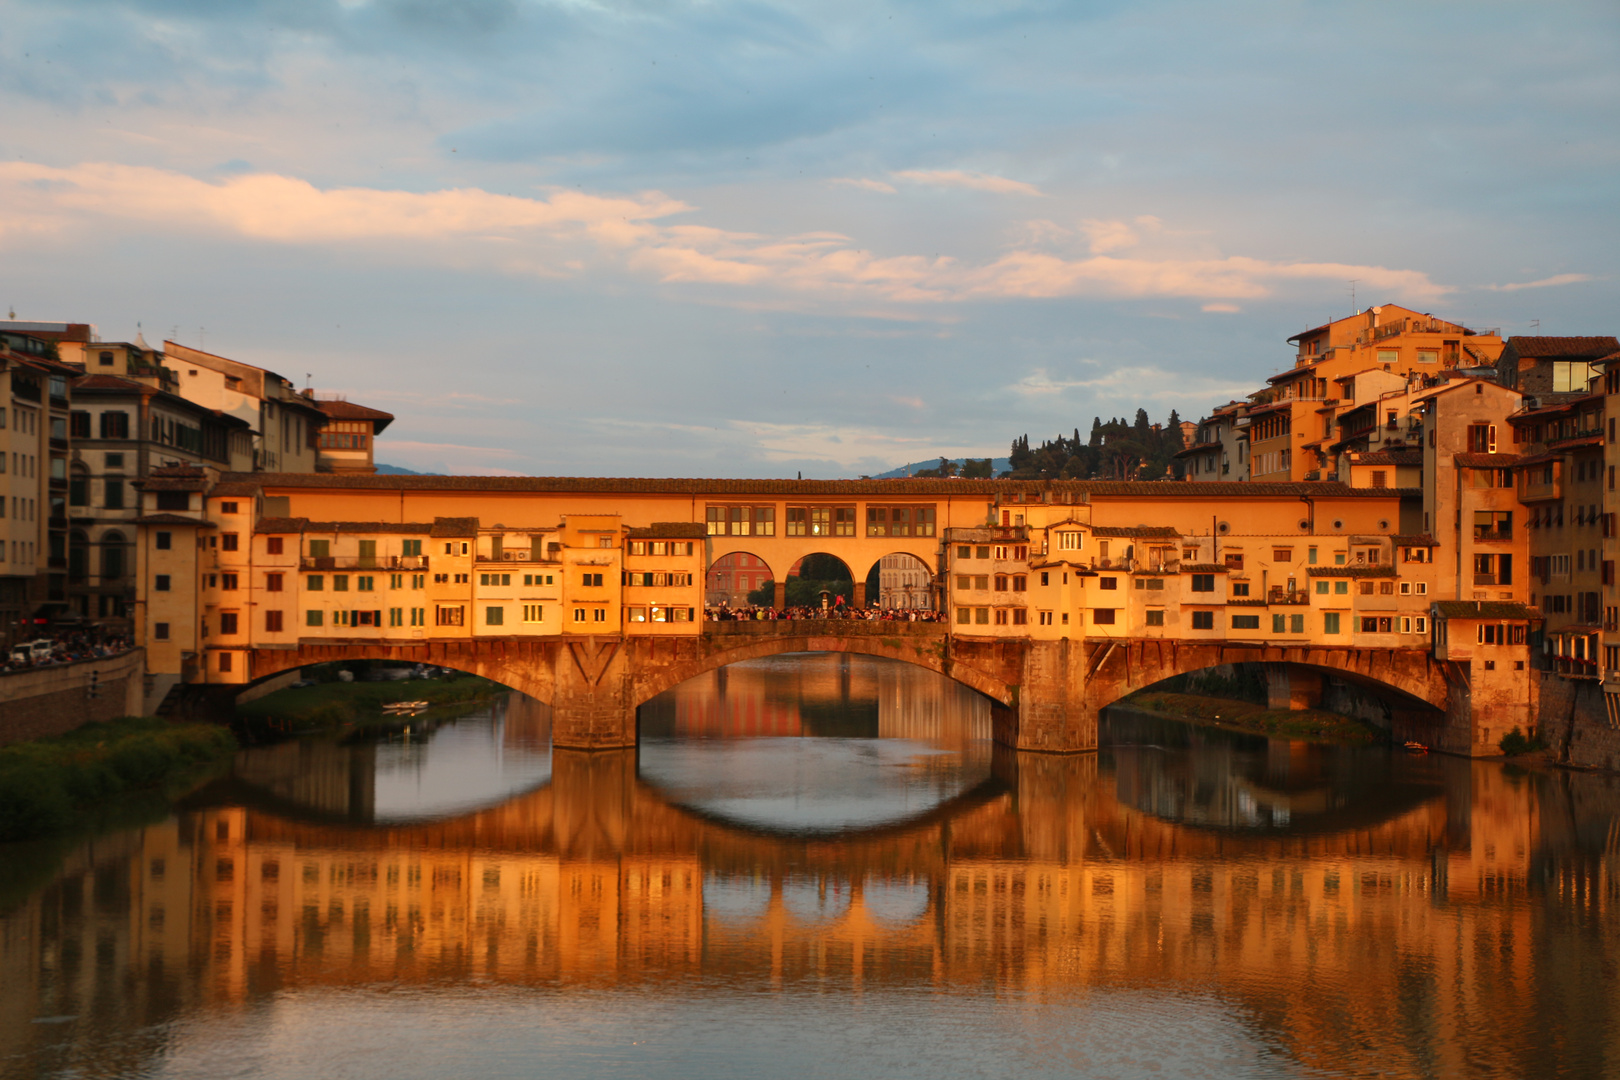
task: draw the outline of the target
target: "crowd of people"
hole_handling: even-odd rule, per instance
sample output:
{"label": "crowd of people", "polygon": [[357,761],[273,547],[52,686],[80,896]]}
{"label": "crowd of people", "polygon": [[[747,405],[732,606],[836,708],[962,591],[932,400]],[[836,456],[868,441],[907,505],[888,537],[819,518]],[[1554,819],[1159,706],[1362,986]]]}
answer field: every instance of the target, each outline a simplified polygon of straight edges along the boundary
{"label": "crowd of people", "polygon": [[[8,671],[23,670],[114,656],[127,651],[132,647],[131,639],[126,634],[116,634],[99,627],[80,627],[38,632],[24,637],[0,660],[0,670]],[[40,646],[41,642],[48,643],[48,649]]]}
{"label": "crowd of people", "polygon": [[827,606],[798,606],[779,609],[767,606],[750,606],[732,607],[725,605],[713,606],[705,609],[705,618],[710,621],[822,620],[826,619],[895,622],[940,622],[944,620],[939,612],[930,609],[898,608],[873,606],[857,607],[838,603]]}

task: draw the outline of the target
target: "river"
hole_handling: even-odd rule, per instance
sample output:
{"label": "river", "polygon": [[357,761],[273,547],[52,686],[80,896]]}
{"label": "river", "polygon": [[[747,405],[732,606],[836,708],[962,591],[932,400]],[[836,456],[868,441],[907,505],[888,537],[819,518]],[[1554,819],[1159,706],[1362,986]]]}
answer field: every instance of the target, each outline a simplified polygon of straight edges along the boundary
{"label": "river", "polygon": [[0,914],[0,1078],[893,1077],[1592,1077],[1620,1075],[1620,886],[1615,875],[1620,795],[1615,779],[1395,752],[1265,741],[1114,709],[1100,753],[1067,757],[1021,755],[993,746],[985,700],[924,670],[870,658],[817,654],[748,662],[691,681],[643,708],[639,750],[590,755],[551,749],[545,708],[516,694],[438,730],[350,745],[316,739],[242,752],[230,774],[187,797],[165,818],[72,845],[10,850],[5,864],[43,882]]}

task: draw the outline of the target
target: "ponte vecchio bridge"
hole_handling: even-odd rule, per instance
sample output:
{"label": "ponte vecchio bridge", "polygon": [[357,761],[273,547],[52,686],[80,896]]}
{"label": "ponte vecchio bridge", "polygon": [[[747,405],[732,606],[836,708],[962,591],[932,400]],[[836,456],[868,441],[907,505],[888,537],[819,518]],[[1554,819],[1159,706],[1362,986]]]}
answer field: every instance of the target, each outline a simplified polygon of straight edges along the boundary
{"label": "ponte vecchio bridge", "polygon": [[[1275,704],[1316,704],[1326,679],[1360,688],[1397,735],[1463,753],[1488,751],[1509,725],[1527,726],[1531,713],[1522,603],[1467,601],[1442,541],[1421,533],[1422,493],[1336,484],[1208,484],[935,480],[881,481],[712,481],[399,476],[217,475],[175,467],[144,483],[137,619],[154,671],[189,682],[241,686],[309,663],[365,657],[432,663],[489,676],[553,706],[556,745],[595,750],[635,744],[637,707],[690,677],[735,661],[793,652],[836,651],[886,657],[934,670],[992,699],[997,741],[1026,751],[1094,750],[1097,711],[1127,693],[1175,675],[1229,663],[1265,663]],[[716,621],[706,611],[705,583],[721,561],[742,554],[765,571],[778,609],[791,571],[811,556],[832,557],[847,567],[856,609],[868,598],[861,585],[882,563],[904,558],[923,568],[935,621],[799,618]]]}

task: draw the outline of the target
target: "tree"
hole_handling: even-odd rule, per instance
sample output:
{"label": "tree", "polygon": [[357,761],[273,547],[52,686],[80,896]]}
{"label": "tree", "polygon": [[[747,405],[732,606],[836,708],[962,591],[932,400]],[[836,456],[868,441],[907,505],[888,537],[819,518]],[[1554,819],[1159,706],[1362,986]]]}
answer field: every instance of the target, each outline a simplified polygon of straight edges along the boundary
{"label": "tree", "polygon": [[961,474],[964,479],[989,479],[992,475],[992,469],[993,459],[989,458],[979,459],[966,458]]}

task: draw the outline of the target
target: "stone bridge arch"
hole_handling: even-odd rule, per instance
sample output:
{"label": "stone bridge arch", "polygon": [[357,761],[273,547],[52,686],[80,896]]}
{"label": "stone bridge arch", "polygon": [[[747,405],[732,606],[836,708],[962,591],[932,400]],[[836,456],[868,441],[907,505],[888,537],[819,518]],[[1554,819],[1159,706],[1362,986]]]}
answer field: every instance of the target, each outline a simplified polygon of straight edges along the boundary
{"label": "stone bridge arch", "polygon": [[509,639],[426,642],[416,645],[361,642],[306,643],[295,649],[259,649],[249,653],[249,678],[245,683],[230,686],[233,695],[286,671],[318,664],[360,660],[385,660],[406,664],[425,664],[485,677],[550,705],[557,690],[555,672],[560,653],[567,653],[570,643],[549,639],[530,641]]}
{"label": "stone bridge arch", "polygon": [[1203,642],[1167,639],[1091,640],[1084,645],[1086,695],[1090,706],[1099,710],[1136,691],[1173,677],[1223,665],[1246,663],[1267,665],[1274,707],[1283,707],[1277,698],[1279,676],[1286,700],[1289,674],[1297,672],[1316,677],[1328,676],[1371,690],[1386,702],[1391,726],[1399,732],[1415,724],[1433,729],[1436,713],[1445,714],[1455,705],[1458,689],[1467,685],[1456,666],[1437,660],[1425,649],[1328,647],[1309,645],[1272,646],[1215,641]]}
{"label": "stone bridge arch", "polygon": [[958,682],[1004,706],[1015,706],[1024,653],[1018,642],[973,643],[950,638],[942,624],[824,620],[769,620],[765,621],[714,624],[695,649],[669,648],[661,659],[657,643],[650,646],[645,662],[633,664],[631,704],[637,707],[693,678],[732,663],[798,652],[835,652],[879,657],[922,667]]}

